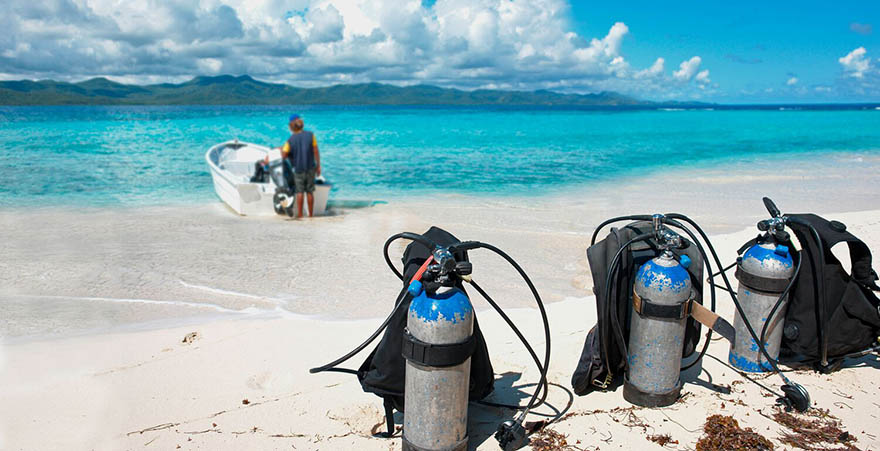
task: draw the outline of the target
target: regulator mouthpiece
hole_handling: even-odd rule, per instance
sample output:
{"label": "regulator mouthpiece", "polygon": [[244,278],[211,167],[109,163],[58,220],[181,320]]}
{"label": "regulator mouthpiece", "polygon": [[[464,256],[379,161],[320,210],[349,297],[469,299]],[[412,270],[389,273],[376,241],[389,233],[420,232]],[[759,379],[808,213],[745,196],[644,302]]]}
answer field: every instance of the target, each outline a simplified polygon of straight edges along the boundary
{"label": "regulator mouthpiece", "polygon": [[786,411],[793,409],[799,412],[805,412],[809,409],[811,402],[809,394],[803,386],[789,380],[787,384],[782,386],[781,389],[785,396],[777,399],[777,402],[783,405]]}
{"label": "regulator mouthpiece", "polygon": [[507,420],[500,425],[494,437],[498,441],[501,448],[506,451],[510,451],[519,449],[525,446],[528,442],[525,429],[519,422],[512,420]]}

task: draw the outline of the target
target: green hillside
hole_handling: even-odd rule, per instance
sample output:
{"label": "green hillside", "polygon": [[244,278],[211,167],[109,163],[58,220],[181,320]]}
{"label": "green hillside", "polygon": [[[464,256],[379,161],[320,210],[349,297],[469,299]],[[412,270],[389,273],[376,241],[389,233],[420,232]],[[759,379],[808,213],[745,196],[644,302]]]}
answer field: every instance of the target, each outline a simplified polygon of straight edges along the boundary
{"label": "green hillside", "polygon": [[549,91],[516,91],[482,90],[468,91],[424,85],[401,87],[377,83],[338,85],[316,88],[299,88],[283,84],[276,84],[259,81],[247,76],[223,76],[213,77],[201,76],[180,84],[169,83],[141,86],[117,83],[104,78],[96,78],[76,83],[59,82],[51,80],[31,81],[0,81],[0,105],[285,105],[289,104],[340,105],[475,105],[618,106],[650,104],[613,92],[583,95],[558,93]]}

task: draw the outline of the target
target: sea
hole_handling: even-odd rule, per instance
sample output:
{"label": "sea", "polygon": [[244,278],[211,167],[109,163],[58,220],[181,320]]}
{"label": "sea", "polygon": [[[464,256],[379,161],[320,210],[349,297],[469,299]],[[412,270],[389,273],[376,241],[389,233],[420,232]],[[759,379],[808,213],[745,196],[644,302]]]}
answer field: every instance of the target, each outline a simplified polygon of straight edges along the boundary
{"label": "sea", "polygon": [[[257,303],[257,314],[276,312],[266,299],[298,299],[285,308],[294,313],[312,311],[304,307],[314,293],[286,283],[266,284],[233,277],[204,277],[201,264],[176,266],[162,259],[182,257],[149,242],[153,229],[139,229],[125,221],[148,221],[166,211],[189,211],[188,205],[219,206],[205,159],[205,152],[215,144],[234,139],[270,146],[280,146],[289,135],[286,118],[297,112],[317,137],[324,174],[333,185],[330,197],[331,209],[361,208],[384,202],[421,202],[434,198],[460,205],[462,196],[480,196],[476,204],[519,205],[523,197],[559,195],[556,200],[591,199],[588,190],[603,191],[638,176],[671,172],[761,184],[796,161],[798,174],[831,169],[837,179],[853,174],[859,183],[835,185],[825,198],[826,204],[850,197],[861,207],[875,202],[870,175],[880,163],[880,110],[876,107],[826,106],[633,109],[514,107],[180,106],[90,106],[0,107],[0,225],[21,224],[19,218],[34,218],[35,240],[22,239],[20,225],[13,243],[0,239],[0,278],[10,283],[0,287],[0,343],[110,331],[186,324],[217,315],[248,318]],[[78,229],[62,235],[64,224],[40,224],[58,212],[74,211],[106,218],[110,215],[123,229],[97,232]],[[143,256],[116,268],[99,259],[118,259],[121,251]],[[139,230],[148,236],[135,240],[147,250],[127,243],[126,230]],[[33,258],[46,258],[45,263],[28,261],[30,246],[37,245]],[[145,215],[115,214],[144,207]],[[347,309],[336,301],[330,316]],[[361,268],[355,273],[372,277],[371,269]],[[563,224],[572,219],[559,212]],[[69,241],[73,235],[88,244]],[[26,283],[12,283],[20,275]]]}
{"label": "sea", "polygon": [[331,203],[369,202],[445,194],[463,194],[479,196],[540,195],[568,189],[583,189],[627,175],[685,167],[713,166],[730,161],[769,165],[772,161],[799,155],[821,156],[832,153],[880,155],[880,107],[868,106],[848,108],[824,106],[672,109],[590,109],[529,107],[249,106],[53,106],[45,107],[0,107],[0,208],[71,206],[79,205],[109,207],[217,202],[204,156],[210,146],[233,139],[278,147],[288,136],[287,117],[294,112],[303,116],[307,129],[316,133],[324,174],[332,182]]}

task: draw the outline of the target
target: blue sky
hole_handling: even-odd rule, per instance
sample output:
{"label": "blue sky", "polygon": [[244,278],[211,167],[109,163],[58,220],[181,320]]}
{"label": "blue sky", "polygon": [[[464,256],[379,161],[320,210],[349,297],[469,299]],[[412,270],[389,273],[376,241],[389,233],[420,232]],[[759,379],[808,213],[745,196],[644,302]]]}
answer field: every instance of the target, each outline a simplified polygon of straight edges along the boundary
{"label": "blue sky", "polygon": [[616,20],[626,23],[631,30],[626,40],[625,56],[636,66],[646,66],[658,56],[665,55],[668,61],[678,61],[695,54],[700,55],[705,66],[711,68],[712,79],[722,89],[713,97],[728,101],[838,99],[849,101],[880,98],[876,85],[872,95],[862,96],[856,93],[839,92],[834,96],[815,94],[802,95],[795,92],[786,84],[794,77],[799,87],[832,87],[838,82],[843,70],[837,59],[860,47],[865,47],[876,69],[880,55],[880,1],[815,2],[768,1],[710,2],[663,2],[629,1],[624,4],[613,2],[572,2],[572,14],[576,29],[580,34],[589,35],[600,33],[604,24]]}
{"label": "blue sky", "polygon": [[7,0],[8,6],[0,21],[0,79],[55,79],[76,81],[98,76],[134,83],[180,82],[197,75],[248,74],[259,79],[303,86],[321,86],[339,83],[383,82],[404,85],[424,83],[448,87],[530,90],[539,89],[581,93],[609,90],[651,100],[695,100],[731,103],[800,102],[880,102],[880,1],[826,3],[794,2],[575,2],[560,0],[146,0],[131,3],[114,0]]}

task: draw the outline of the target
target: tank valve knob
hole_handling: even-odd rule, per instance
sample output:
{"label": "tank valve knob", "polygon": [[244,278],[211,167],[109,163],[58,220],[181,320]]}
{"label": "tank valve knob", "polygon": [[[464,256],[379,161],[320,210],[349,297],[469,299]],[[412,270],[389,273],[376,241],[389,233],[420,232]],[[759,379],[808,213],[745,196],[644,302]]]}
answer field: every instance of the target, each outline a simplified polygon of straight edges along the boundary
{"label": "tank valve knob", "polygon": [[417,280],[411,282],[407,289],[410,294],[414,297],[418,296],[422,292],[423,286],[421,282]]}
{"label": "tank valve knob", "polygon": [[525,429],[520,423],[512,420],[507,420],[500,425],[494,437],[498,440],[500,448],[506,451],[510,451],[519,449],[525,446],[528,442]]}
{"label": "tank valve knob", "polygon": [[691,264],[691,260],[689,256],[685,255],[681,255],[679,262],[683,268],[687,269]]}

